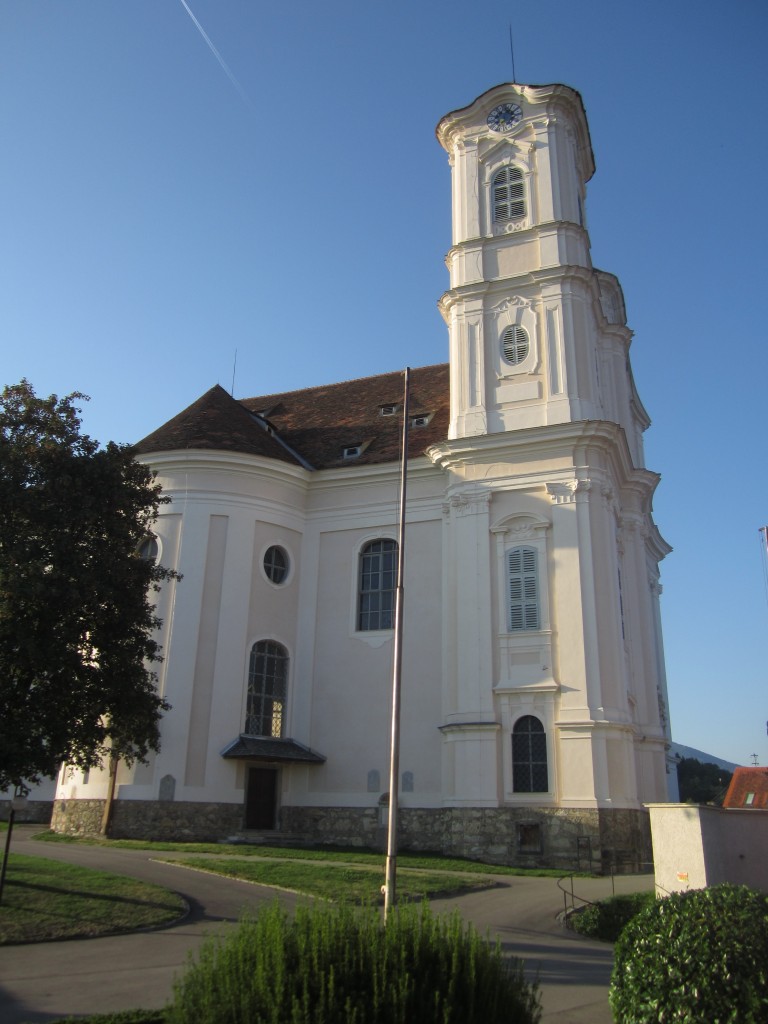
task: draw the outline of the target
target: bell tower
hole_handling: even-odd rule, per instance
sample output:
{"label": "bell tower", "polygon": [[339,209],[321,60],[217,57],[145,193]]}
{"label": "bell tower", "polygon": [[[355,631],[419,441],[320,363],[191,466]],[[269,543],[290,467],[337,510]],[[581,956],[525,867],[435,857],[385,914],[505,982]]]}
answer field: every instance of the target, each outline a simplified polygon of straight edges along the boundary
{"label": "bell tower", "polygon": [[[599,335],[605,318],[600,277],[592,269],[585,219],[586,184],[596,169],[581,95],[564,85],[534,86],[502,84],[486,92],[468,106],[444,116],[437,128],[437,138],[448,153],[452,169],[453,238],[447,261],[451,285],[439,304],[449,328],[452,377],[450,438],[455,439],[557,423],[606,418],[600,379]],[[617,282],[605,281],[606,290],[620,296]],[[614,296],[613,307],[624,305]]]}
{"label": "bell tower", "polygon": [[[593,267],[586,221],[586,187],[596,169],[581,95],[567,86],[500,84],[439,121],[436,137],[448,154],[452,173],[452,245],[446,259],[451,281],[439,304],[449,332],[451,410],[448,438],[428,453],[446,472],[443,575],[449,597],[444,607],[444,746],[449,804],[505,808],[513,819],[538,807],[571,811],[596,810],[603,836],[615,828],[643,828],[642,802],[666,798],[665,752],[669,729],[658,600],[659,562],[670,549],[652,521],[652,497],[659,477],[645,468],[642,436],[650,421],[635,389],[629,359],[631,340],[619,280]],[[541,746],[541,779],[526,779],[517,754],[520,731],[535,727]],[[547,842],[559,842],[554,826]]]}

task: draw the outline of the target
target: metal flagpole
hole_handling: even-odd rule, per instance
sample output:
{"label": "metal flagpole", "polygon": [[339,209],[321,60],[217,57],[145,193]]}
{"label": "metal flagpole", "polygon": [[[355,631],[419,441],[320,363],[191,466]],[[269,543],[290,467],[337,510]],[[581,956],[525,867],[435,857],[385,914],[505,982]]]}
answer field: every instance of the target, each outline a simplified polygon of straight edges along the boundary
{"label": "metal flagpole", "polygon": [[392,697],[391,742],[386,872],[384,891],[385,896],[384,915],[385,923],[396,899],[397,815],[398,797],[400,726],[400,699],[402,664],[405,532],[407,457],[409,418],[409,394],[410,368],[406,368],[404,389],[399,521],[397,582],[395,595],[394,654]]}

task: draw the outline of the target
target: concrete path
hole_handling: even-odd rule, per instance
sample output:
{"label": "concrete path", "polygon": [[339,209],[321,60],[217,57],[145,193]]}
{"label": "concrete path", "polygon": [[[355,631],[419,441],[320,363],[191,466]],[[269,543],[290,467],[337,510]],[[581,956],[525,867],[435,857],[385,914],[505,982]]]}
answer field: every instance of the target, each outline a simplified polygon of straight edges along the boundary
{"label": "concrete path", "polygon": [[[272,889],[152,861],[148,852],[73,845],[40,844],[31,840],[37,826],[16,826],[11,851],[103,869],[159,884],[182,894],[190,905],[190,915],[177,925],[159,931],[93,939],[0,948],[0,1021],[4,1024],[44,1024],[59,1017],[163,1006],[172,994],[173,981],[205,936],[236,922],[243,912],[274,901],[276,892]],[[435,912],[456,909],[482,932],[499,937],[505,951],[525,959],[527,974],[538,977],[542,987],[543,1021],[567,1024],[612,1024],[607,998],[613,947],[581,938],[565,930],[557,919],[565,903],[554,879],[512,877],[499,887],[447,900],[432,901]],[[575,892],[591,900],[612,894],[611,879],[576,879]],[[615,891],[627,892],[654,887],[652,876],[624,876],[615,880]],[[282,892],[279,899],[290,907],[300,898]]]}

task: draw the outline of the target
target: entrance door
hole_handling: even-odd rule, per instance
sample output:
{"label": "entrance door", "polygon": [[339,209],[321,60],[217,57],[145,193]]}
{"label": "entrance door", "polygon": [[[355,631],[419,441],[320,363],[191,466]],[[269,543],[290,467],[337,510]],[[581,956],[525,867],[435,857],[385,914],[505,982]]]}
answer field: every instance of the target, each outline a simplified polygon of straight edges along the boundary
{"label": "entrance door", "polygon": [[273,830],[276,826],[278,768],[250,767],[248,771],[248,780],[245,811],[245,825],[246,829]]}

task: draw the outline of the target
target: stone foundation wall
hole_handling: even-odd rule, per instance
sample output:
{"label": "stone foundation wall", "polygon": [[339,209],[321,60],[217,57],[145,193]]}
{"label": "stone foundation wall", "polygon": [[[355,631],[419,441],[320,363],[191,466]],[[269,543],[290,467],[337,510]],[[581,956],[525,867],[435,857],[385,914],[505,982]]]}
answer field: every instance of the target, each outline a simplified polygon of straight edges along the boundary
{"label": "stone foundation wall", "polygon": [[54,800],[51,821],[51,829],[56,832],[74,836],[95,834],[99,833],[104,806],[104,800]]}
{"label": "stone foundation wall", "polygon": [[[593,809],[527,808],[474,808],[400,809],[398,816],[399,850],[435,852],[510,866],[603,871],[648,870],[652,862],[648,815],[646,811]],[[291,833],[302,835],[308,843],[315,845],[338,845],[386,848],[386,830],[377,810],[370,808],[322,808],[288,807],[281,811],[281,828]]]}
{"label": "stone foundation wall", "polygon": [[[547,808],[401,808],[398,817],[399,849],[453,855],[503,865],[593,871],[648,869],[652,861],[648,815],[645,811]],[[243,804],[115,800],[109,834],[113,838],[137,838],[185,841],[219,841],[242,832]],[[386,808],[282,807],[274,841],[284,834],[307,845],[331,845],[384,849],[386,844]],[[55,801],[51,828],[73,836],[99,832],[104,801]]]}
{"label": "stone foundation wall", "polygon": [[[26,807],[22,810],[16,811],[14,820],[16,824],[34,823],[48,825],[51,819],[52,811],[52,801],[35,801],[29,800]],[[11,800],[0,801],[0,820],[9,821],[11,806]]]}
{"label": "stone foundation wall", "polygon": [[[110,838],[147,839],[173,841],[216,842],[237,833],[242,827],[243,807],[241,803],[233,804],[160,801],[127,801],[116,800],[113,804],[109,833]],[[95,834],[99,832],[105,800],[56,800],[50,827],[55,831],[71,835]]]}

